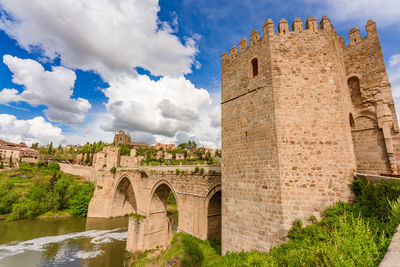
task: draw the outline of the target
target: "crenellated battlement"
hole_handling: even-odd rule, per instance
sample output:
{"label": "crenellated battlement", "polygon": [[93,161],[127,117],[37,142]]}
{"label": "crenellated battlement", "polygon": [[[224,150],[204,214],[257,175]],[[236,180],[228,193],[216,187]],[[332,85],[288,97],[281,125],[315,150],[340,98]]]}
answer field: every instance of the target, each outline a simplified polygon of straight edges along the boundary
{"label": "crenellated battlement", "polygon": [[[221,63],[229,62],[229,61],[234,59],[241,54],[240,53],[262,41],[267,42],[268,39],[277,38],[284,38],[284,36],[289,36],[297,34],[315,34],[319,32],[336,32],[328,17],[323,15],[319,23],[319,27],[316,17],[308,17],[304,27],[302,19],[297,17],[293,21],[290,31],[288,21],[283,18],[280,21],[278,25],[278,31],[275,31],[274,23],[271,18],[266,20],[263,27],[263,34],[262,38],[255,28],[250,34],[249,43],[246,37],[243,37],[239,43],[239,50],[235,45],[230,49],[228,53],[223,53],[221,56]],[[349,32],[348,36],[350,42],[346,47],[351,47],[362,42],[369,37],[377,37],[376,23],[372,20],[369,19],[365,27],[367,33],[366,37],[362,38],[359,29],[353,27]],[[336,35],[339,41],[345,46],[344,38],[342,36]]]}

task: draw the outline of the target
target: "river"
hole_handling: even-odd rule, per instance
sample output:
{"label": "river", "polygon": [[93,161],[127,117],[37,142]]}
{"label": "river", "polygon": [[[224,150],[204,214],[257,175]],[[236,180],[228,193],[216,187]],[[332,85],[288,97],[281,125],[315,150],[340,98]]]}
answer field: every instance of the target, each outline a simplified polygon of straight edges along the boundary
{"label": "river", "polygon": [[128,217],[122,217],[110,219],[94,218],[79,218],[70,217],[66,218],[37,219],[12,221],[13,222],[0,221],[0,267],[6,266],[17,267],[22,266],[26,267],[35,266],[66,266],[70,267],[79,266],[108,266],[113,267],[124,266],[125,250],[127,234]]}

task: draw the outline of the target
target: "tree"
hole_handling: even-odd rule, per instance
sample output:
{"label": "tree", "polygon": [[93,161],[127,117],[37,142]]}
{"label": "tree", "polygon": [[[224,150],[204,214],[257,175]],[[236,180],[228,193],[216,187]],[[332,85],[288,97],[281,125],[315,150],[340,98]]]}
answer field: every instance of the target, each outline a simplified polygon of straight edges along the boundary
{"label": "tree", "polygon": [[38,148],[39,144],[40,143],[32,143],[31,148],[36,149]]}
{"label": "tree", "polygon": [[48,148],[48,154],[52,154],[53,149],[53,145],[52,142],[51,142]]}
{"label": "tree", "polygon": [[0,169],[3,169],[4,167],[4,163],[2,161],[0,164]]}
{"label": "tree", "polygon": [[13,166],[12,160],[12,156],[11,154],[9,161],[9,167],[12,168]]}

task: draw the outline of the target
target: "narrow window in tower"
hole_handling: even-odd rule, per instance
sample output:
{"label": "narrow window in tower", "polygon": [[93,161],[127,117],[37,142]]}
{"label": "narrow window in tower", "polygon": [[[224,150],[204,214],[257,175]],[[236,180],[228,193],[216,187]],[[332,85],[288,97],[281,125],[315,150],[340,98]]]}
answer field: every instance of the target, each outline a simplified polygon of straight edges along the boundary
{"label": "narrow window in tower", "polygon": [[257,58],[253,58],[255,59],[252,59],[251,63],[252,65],[253,77],[256,77],[258,74],[258,62]]}

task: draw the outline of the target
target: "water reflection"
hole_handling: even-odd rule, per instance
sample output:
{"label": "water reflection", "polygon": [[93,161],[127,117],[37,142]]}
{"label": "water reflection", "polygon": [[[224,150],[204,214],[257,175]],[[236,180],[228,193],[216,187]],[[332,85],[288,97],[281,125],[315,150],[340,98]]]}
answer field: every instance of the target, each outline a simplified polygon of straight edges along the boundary
{"label": "water reflection", "polygon": [[110,219],[90,218],[86,219],[78,218],[64,218],[25,220],[11,222],[0,221],[0,266],[124,266],[124,258],[126,242],[128,217],[121,217],[119,218]]}

